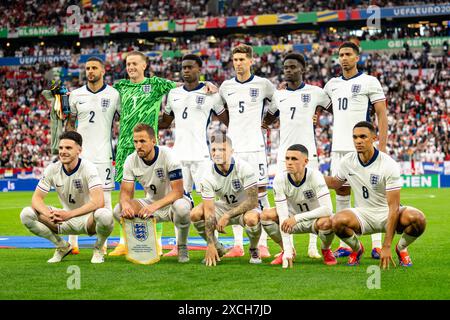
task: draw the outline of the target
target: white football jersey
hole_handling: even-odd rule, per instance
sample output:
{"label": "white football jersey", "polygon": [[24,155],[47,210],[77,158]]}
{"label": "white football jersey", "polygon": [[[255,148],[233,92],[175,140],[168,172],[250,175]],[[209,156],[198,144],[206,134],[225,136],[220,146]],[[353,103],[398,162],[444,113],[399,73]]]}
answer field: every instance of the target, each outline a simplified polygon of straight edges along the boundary
{"label": "white football jersey", "polygon": [[268,110],[269,113],[273,115],[278,111],[280,112],[280,144],[278,154],[278,162],[284,159],[286,151],[291,145],[298,144],[302,144],[308,149],[309,159],[317,158],[317,154],[313,119],[317,106],[328,108],[331,103],[331,101],[323,89],[319,87],[302,83],[296,90],[288,89],[275,91],[272,103]]}
{"label": "white football jersey", "polygon": [[246,82],[240,82],[235,78],[224,81],[219,90],[222,100],[227,104],[229,113],[229,119],[228,134],[233,144],[233,148],[235,152],[244,152],[265,151],[265,143],[261,126],[265,99],[271,100],[275,90],[274,85],[267,79],[252,75]]}
{"label": "white football jersey", "polygon": [[71,115],[77,117],[78,124],[77,131],[83,138],[82,152],[81,157],[85,158],[95,163],[104,163],[112,161],[112,149],[111,134],[114,116],[116,112],[120,113],[120,96],[118,91],[112,87],[105,84],[100,90],[93,94],[86,85],[71,92],[69,96],[69,100]]}
{"label": "white football jersey", "polygon": [[202,82],[198,87],[191,91],[186,90],[184,86],[173,89],[168,93],[167,104],[165,110],[166,115],[173,113],[175,120],[175,141],[173,149],[178,158],[182,161],[198,161],[207,160],[210,158],[208,146],[207,128],[211,118],[212,113],[219,115],[225,111],[222,100],[218,93],[208,95],[204,93],[204,85]]}
{"label": "white football jersey", "polygon": [[137,180],[141,184],[144,189],[146,194],[146,198],[153,202],[164,198],[171,190],[170,183],[175,180],[182,179],[182,172],[180,163],[174,156],[170,148],[162,146],[155,146],[155,157],[151,162],[146,164],[138,155],[136,151],[127,157],[124,166],[123,181],[133,183]]}
{"label": "white football jersey", "polygon": [[64,210],[73,210],[81,207],[90,201],[89,190],[98,187],[102,189],[103,185],[102,181],[94,164],[88,160],[80,158],[76,167],[71,173],[67,173],[62,163],[59,161],[50,164],[44,171],[44,173],[37,186],[38,189],[46,193],[50,191],[51,187],[54,187],[60,201]]}
{"label": "white football jersey", "polygon": [[224,175],[213,162],[208,170],[204,175],[200,184],[200,191],[203,199],[208,200],[215,199],[216,195],[219,199],[218,201],[228,207],[236,207],[247,199],[246,189],[257,185],[257,179],[253,167],[242,159],[234,158],[228,172]]}
{"label": "white football jersey", "polygon": [[333,112],[333,124],[332,147],[332,151],[355,151],[352,135],[352,131],[355,124],[361,121],[370,121],[370,114],[372,106],[376,102],[385,100],[384,92],[378,79],[361,72],[346,80],[343,76],[333,78],[325,85],[324,90],[332,100]]}
{"label": "white football jersey", "polygon": [[287,201],[289,213],[292,214],[300,214],[320,207],[319,199],[326,197],[330,198],[329,202],[332,207],[331,202],[330,193],[323,176],[320,171],[307,168],[305,168],[305,175],[302,181],[298,184],[295,183],[289,173],[286,172],[277,174],[273,182],[274,197],[275,203]]}
{"label": "white football jersey", "polygon": [[385,192],[400,189],[402,185],[402,181],[400,175],[400,167],[393,159],[386,154],[375,149],[375,153],[371,160],[366,164],[362,163],[359,158],[357,152],[351,152],[347,154],[341,159],[340,166],[337,172],[336,178],[343,181],[348,181],[354,193],[355,203],[355,207],[359,207],[378,210],[379,209],[386,210],[388,206]]}

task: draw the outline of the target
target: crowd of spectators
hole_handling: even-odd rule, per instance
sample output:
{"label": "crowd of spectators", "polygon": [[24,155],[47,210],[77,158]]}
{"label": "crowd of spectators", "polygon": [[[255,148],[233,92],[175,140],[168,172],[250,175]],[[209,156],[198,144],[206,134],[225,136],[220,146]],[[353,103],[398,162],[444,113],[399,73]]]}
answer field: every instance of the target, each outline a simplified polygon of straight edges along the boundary
{"label": "crowd of spectators", "polygon": [[[378,77],[387,96],[389,129],[388,150],[392,157],[398,161],[439,161],[450,160],[450,134],[449,125],[450,99],[449,80],[450,82],[448,47],[433,50],[425,45],[423,51],[406,47],[399,51],[381,52],[367,52],[364,61],[358,68]],[[45,88],[53,73],[70,68],[79,68],[79,75],[67,78],[66,84],[70,90],[82,85],[84,77],[82,66],[73,66],[67,62],[62,62],[57,67],[44,64],[16,67],[0,67],[0,167],[23,167],[42,166],[51,159],[50,148],[49,105],[39,93]],[[200,50],[204,61],[203,79],[219,84],[234,75],[230,58],[231,48],[239,42],[245,42],[256,46],[281,43],[314,43],[312,52],[304,52],[308,65],[305,82],[322,87],[332,77],[341,74],[335,50],[330,44],[335,41],[343,41],[344,35],[302,33],[279,38],[272,36],[233,37],[229,36],[213,38],[179,39],[183,49]],[[284,54],[277,52],[269,52],[255,57],[254,74],[269,78],[275,85],[282,80],[281,60]],[[322,112],[317,120],[316,131],[319,158],[321,163],[328,162],[331,149],[332,115]],[[159,56],[151,59],[152,74],[174,80],[180,80],[180,58],[163,58]],[[121,52],[136,49],[146,49],[125,40],[122,44],[99,43],[80,50],[88,53],[94,50],[115,56]],[[126,76],[123,61],[111,58],[106,63],[106,82],[110,84]],[[278,122],[266,134],[269,163],[275,163],[278,144]],[[172,145],[176,130],[160,130],[159,135],[161,144]],[[33,51],[43,50],[70,54],[70,48],[41,48],[37,46]],[[162,50],[167,43],[153,45],[152,50]],[[118,127],[114,126],[114,146],[117,141]],[[219,123],[213,122],[211,129],[218,129]],[[317,43],[317,39],[329,39]]]}
{"label": "crowd of spectators", "polygon": [[24,1],[10,0],[2,0],[0,4],[0,11],[5,15],[0,24],[0,28],[4,27],[15,28],[23,26],[51,26],[62,28],[66,24],[67,8],[71,5],[76,5],[80,7],[81,19],[82,23],[98,23],[131,22],[165,20],[189,18],[201,18],[215,16],[231,16],[307,12],[313,11],[357,9],[366,8],[370,5],[376,5],[382,7],[429,4],[434,3],[445,3],[445,0],[423,1],[375,0],[366,1],[360,0],[308,0],[304,1],[290,0],[170,0],[166,1],[158,0],[124,0],[120,1],[104,0],[28,0]]}

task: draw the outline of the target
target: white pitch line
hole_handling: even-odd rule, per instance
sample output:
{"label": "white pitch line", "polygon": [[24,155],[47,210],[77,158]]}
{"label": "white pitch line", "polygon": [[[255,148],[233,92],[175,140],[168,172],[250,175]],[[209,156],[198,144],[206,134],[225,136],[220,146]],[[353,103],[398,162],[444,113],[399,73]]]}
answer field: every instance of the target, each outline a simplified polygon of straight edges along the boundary
{"label": "white pitch line", "polygon": [[403,199],[410,199],[427,198],[436,198],[436,195],[430,194],[432,195],[413,195],[407,194],[409,195],[401,195],[400,198]]}

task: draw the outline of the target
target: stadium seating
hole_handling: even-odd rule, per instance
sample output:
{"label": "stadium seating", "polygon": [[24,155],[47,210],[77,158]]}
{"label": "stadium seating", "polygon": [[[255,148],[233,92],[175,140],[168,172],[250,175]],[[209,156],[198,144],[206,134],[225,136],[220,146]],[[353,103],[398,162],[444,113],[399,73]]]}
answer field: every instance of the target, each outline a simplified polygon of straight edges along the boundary
{"label": "stadium seating", "polygon": [[[389,111],[389,131],[388,148],[391,156],[400,161],[437,161],[450,160],[449,143],[449,120],[450,92],[446,89],[450,78],[448,52],[424,50],[420,51],[406,48],[399,52],[369,52],[366,60],[360,68],[378,77],[387,95]],[[51,159],[49,143],[49,106],[40,94],[55,68],[43,63],[38,63],[32,66],[0,67],[0,144],[2,148],[0,155],[0,167],[18,168],[44,165]],[[176,43],[156,43],[151,50],[200,50],[204,60],[204,79],[220,85],[224,80],[233,76],[230,52],[234,45],[243,42],[257,46],[294,43],[315,44],[312,52],[305,52],[308,64],[305,82],[322,86],[332,77],[339,74],[335,50],[331,44],[344,40],[352,34],[348,31],[338,32],[303,33],[280,37],[270,36],[229,36],[217,37],[197,36],[193,38],[178,38]],[[255,58],[254,72],[277,83],[281,80],[281,66],[282,52],[268,52]],[[93,44],[81,46],[80,52],[84,54],[104,53],[110,55],[135,49],[146,50],[130,40],[116,40],[112,43],[106,40],[97,40]],[[316,129],[319,158],[322,164],[328,162],[331,145],[331,116],[323,112],[318,120]],[[179,81],[180,71],[180,58],[164,58],[160,56],[151,59],[151,70],[156,75]],[[70,46],[42,46],[38,43],[15,50],[16,56],[71,55]],[[82,64],[60,62],[55,70],[66,76],[68,88],[79,87],[83,77]],[[115,59],[107,62],[106,82],[111,83],[125,76],[123,61]],[[278,123],[267,134],[267,144],[269,163],[275,163],[278,144]],[[159,131],[160,143],[169,145],[173,144],[173,133],[170,129]],[[440,27],[429,29],[431,35],[448,35],[448,29]],[[68,77],[68,70],[80,70],[80,76]],[[386,33],[377,35],[378,39],[393,35]],[[117,140],[117,128],[115,128],[113,146]],[[216,130],[218,123],[212,123]],[[374,37],[367,34],[362,37]]]}

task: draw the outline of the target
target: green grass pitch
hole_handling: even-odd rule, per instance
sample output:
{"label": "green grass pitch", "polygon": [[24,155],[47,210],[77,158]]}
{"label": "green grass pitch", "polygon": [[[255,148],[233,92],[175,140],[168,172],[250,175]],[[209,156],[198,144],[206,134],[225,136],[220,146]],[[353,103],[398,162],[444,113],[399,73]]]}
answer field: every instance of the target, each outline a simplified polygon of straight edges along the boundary
{"label": "green grass pitch", "polygon": [[[103,265],[92,265],[90,261],[92,250],[82,249],[80,255],[67,257],[62,263],[50,265],[45,262],[53,255],[53,249],[0,249],[0,260],[1,282],[0,299],[187,299],[191,300],[204,299],[261,299],[265,300],[276,299],[450,299],[450,212],[448,208],[449,189],[403,189],[402,194],[402,204],[414,206],[422,210],[427,218],[427,227],[424,234],[409,249],[414,265],[410,268],[392,268],[381,272],[380,289],[368,289],[367,282],[372,283],[374,274],[369,267],[379,262],[370,258],[371,241],[369,235],[362,238],[366,252],[359,267],[346,267],[346,258],[340,258],[338,266],[325,266],[321,260],[314,260],[307,257],[307,235],[296,235],[295,239],[298,256],[293,269],[286,270],[269,264],[270,258],[260,265],[250,265],[248,253],[242,258],[224,259],[216,268],[208,268],[201,264],[204,251],[190,252],[191,262],[182,265],[177,263],[176,258],[162,258],[159,263],[148,266],[136,265],[126,261],[124,257],[108,257]],[[0,193],[0,235],[31,235],[20,223],[19,215],[21,208],[30,204],[31,192]],[[81,289],[71,290],[67,288],[67,281],[71,274],[67,272],[71,265],[79,266],[81,274]],[[164,227],[164,236],[173,235],[173,225],[166,223]],[[58,206],[56,194],[52,192],[48,197],[48,203]],[[270,239],[269,244],[272,254],[277,253],[278,249]],[[117,203],[118,191],[113,196],[113,203]],[[195,230],[191,226],[191,235],[196,236]],[[118,235],[117,225],[112,235]],[[339,240],[335,239],[333,249],[337,246]],[[194,197],[197,204],[200,198]],[[232,234],[228,226],[228,235]],[[393,251],[395,262],[397,257]]]}

